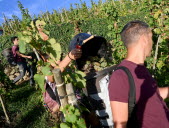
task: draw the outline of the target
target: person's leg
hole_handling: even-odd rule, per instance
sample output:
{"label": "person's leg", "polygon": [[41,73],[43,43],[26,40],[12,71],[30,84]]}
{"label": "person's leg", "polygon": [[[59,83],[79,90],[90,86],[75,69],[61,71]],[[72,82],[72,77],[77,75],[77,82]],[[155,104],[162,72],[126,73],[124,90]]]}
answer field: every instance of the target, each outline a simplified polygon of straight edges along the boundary
{"label": "person's leg", "polygon": [[28,65],[27,68],[28,74],[29,72],[30,82],[31,87],[35,82],[33,78],[34,74],[32,66]]}
{"label": "person's leg", "polygon": [[18,62],[17,65],[19,68],[20,75],[16,77],[13,81],[13,83],[15,83],[24,77],[24,76],[26,72],[25,64],[22,62]]}

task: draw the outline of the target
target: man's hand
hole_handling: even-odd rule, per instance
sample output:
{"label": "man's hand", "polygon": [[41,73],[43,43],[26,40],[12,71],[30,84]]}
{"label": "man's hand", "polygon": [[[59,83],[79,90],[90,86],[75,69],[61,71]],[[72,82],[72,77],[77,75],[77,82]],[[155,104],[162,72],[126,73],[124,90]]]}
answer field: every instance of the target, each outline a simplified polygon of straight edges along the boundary
{"label": "man's hand", "polygon": [[69,53],[68,57],[69,55],[69,58],[75,60],[81,57],[82,53],[81,49],[74,49]]}
{"label": "man's hand", "polygon": [[74,49],[69,53],[68,53],[66,57],[60,62],[58,63],[59,67],[61,70],[61,72],[63,72],[66,66],[67,67],[68,66],[71,61],[71,60],[75,60],[81,57],[82,53],[81,49]]}
{"label": "man's hand", "polygon": [[158,88],[159,90],[160,96],[165,100],[167,98],[169,98],[169,87],[160,87]]}
{"label": "man's hand", "polygon": [[32,56],[27,56],[28,59],[32,59]]}
{"label": "man's hand", "polygon": [[16,51],[17,55],[22,57],[25,58],[32,59],[32,56],[27,56],[23,54],[22,54],[18,51]]}

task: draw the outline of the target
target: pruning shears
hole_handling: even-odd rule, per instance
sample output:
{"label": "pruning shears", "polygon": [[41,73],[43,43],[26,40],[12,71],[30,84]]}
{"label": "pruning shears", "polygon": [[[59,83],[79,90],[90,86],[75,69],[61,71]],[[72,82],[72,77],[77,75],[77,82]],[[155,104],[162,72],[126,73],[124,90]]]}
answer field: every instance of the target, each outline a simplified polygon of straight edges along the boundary
{"label": "pruning shears", "polygon": [[78,37],[77,42],[76,48],[78,49],[81,49],[83,43],[84,45],[85,43],[95,37],[93,35],[88,38],[82,41],[80,41]]}

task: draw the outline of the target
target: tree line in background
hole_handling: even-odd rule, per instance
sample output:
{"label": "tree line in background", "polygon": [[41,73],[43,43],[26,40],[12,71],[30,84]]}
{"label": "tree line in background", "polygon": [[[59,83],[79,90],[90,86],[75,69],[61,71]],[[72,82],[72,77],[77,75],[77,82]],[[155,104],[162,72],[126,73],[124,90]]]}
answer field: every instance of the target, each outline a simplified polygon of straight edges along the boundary
{"label": "tree line in background", "polygon": [[0,37],[1,42],[0,51],[1,51],[6,47],[10,47],[9,38],[14,35],[18,32],[22,32],[28,26],[29,26],[31,21],[36,18],[45,22],[46,23],[45,28],[49,32],[49,36],[56,39],[57,42],[61,44],[63,53],[68,52],[68,46],[70,41],[72,37],[78,33],[83,32],[88,32],[94,35],[102,36],[106,38],[110,46],[111,46],[109,50],[112,54],[112,59],[113,63],[118,63],[124,57],[126,52],[120,39],[119,34],[122,28],[128,21],[133,20],[142,20],[148,23],[151,27],[153,31],[154,37],[153,35],[154,45],[152,55],[154,56],[147,61],[148,68],[152,70],[154,75],[160,81],[160,85],[167,85],[169,82],[169,75],[164,74],[169,70],[168,63],[168,54],[169,48],[168,44],[169,32],[169,2],[162,0],[122,0],[118,1],[112,0],[107,0],[106,2],[102,2],[102,0],[95,2],[91,0],[91,7],[88,7],[84,1],[79,4],[71,5],[69,9],[62,9],[58,11],[54,10],[51,13],[47,11],[42,13],[37,16],[30,16],[29,10],[24,8],[22,4],[18,0],[18,6],[20,10],[22,15],[22,20],[13,14],[12,19],[8,19],[4,14],[4,22],[1,27],[3,27],[4,35]]}

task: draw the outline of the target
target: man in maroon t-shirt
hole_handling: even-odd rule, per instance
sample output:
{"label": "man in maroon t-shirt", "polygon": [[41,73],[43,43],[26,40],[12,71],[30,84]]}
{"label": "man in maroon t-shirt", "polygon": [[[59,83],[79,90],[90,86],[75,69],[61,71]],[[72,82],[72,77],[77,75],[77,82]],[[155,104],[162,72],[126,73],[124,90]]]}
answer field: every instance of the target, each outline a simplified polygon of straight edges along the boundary
{"label": "man in maroon t-shirt", "polygon": [[27,62],[26,62],[25,58],[32,59],[32,58],[31,56],[27,56],[23,54],[22,54],[19,52],[18,39],[15,35],[15,37],[12,37],[11,40],[14,45],[12,47],[12,52],[16,60],[17,64],[18,68],[19,66],[20,75],[16,77],[13,81],[13,83],[15,83],[21,79],[22,78],[23,78],[27,70],[29,72],[30,80],[30,85],[32,86],[34,84],[33,75],[33,71],[31,71],[31,68],[27,66]]}
{"label": "man in maroon t-shirt", "polygon": [[[163,100],[169,97],[169,88],[167,87],[160,88],[157,86],[157,82],[153,79],[151,75],[147,69],[144,65],[144,60],[145,62],[146,57],[150,56],[152,47],[152,34],[151,30],[147,24],[141,21],[131,21],[125,25],[121,33],[121,37],[123,42],[127,49],[127,57],[121,62],[119,66],[123,66],[127,67],[130,71],[134,79],[136,90],[136,107],[135,105],[136,113],[135,111],[136,117],[134,117],[137,121],[137,126],[133,126],[133,128],[169,128],[169,110]],[[109,93],[112,111],[114,126],[114,128],[126,128],[128,119],[128,110],[129,88],[129,84],[128,77],[123,70],[117,70],[112,74],[109,85]]]}

